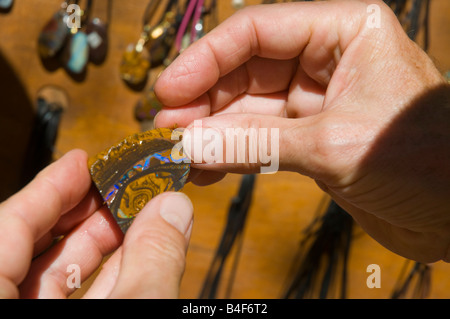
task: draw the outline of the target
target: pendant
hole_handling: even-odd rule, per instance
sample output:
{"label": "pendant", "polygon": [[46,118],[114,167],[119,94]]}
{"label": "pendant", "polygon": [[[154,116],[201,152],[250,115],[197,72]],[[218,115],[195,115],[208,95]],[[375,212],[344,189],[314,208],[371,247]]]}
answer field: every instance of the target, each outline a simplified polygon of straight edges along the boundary
{"label": "pendant", "polygon": [[8,10],[12,7],[13,1],[14,0],[0,0],[0,10]]}
{"label": "pendant", "polygon": [[149,56],[148,52],[144,47],[136,45],[129,45],[123,55],[122,60],[120,67],[120,75],[122,79],[126,82],[131,85],[139,85],[143,83],[147,80],[148,74],[150,67]]}
{"label": "pendant", "polygon": [[163,64],[167,58],[172,47],[174,43],[178,26],[176,14],[170,11],[165,14],[162,22],[152,29],[149,35],[149,39],[148,43],[150,54],[151,67],[157,67]]}
{"label": "pendant", "polygon": [[163,65],[168,56],[172,46],[175,34],[172,35],[169,35],[156,39],[150,49],[150,63],[152,67],[157,67]]}
{"label": "pendant", "polygon": [[88,165],[92,179],[121,229],[125,233],[141,209],[155,196],[166,191],[180,191],[185,183],[190,170],[187,157],[179,151],[178,144],[181,140],[181,131],[164,128],[160,128],[138,134],[131,135],[116,145],[98,154],[89,160]]}
{"label": "pendant", "polygon": [[63,62],[68,71],[74,74],[81,74],[85,69],[88,62],[89,56],[89,46],[87,36],[85,32],[79,31],[70,37],[70,39],[65,48],[65,52],[63,54]]}
{"label": "pendant", "polygon": [[39,36],[38,43],[38,48],[40,56],[45,59],[54,57],[61,50],[64,45],[66,40],[69,33],[69,29],[66,23],[67,14],[63,11],[60,10],[52,17],[44,27]]}
{"label": "pendant", "polygon": [[87,24],[85,29],[89,46],[89,60],[95,64],[100,64],[104,62],[106,58],[107,54],[108,46],[108,36],[107,27],[99,18],[95,18]]}
{"label": "pendant", "polygon": [[156,115],[163,107],[161,103],[156,96],[152,88],[146,92],[135,108],[135,119],[141,122],[144,121],[153,121]]}

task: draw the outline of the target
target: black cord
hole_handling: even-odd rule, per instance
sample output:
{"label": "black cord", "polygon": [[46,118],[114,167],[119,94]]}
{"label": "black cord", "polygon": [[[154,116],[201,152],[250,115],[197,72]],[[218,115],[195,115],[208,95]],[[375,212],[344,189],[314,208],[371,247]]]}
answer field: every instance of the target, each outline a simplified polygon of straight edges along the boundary
{"label": "black cord", "polygon": [[[216,298],[219,285],[225,262],[238,238],[238,243],[242,243],[242,234],[245,223],[251,203],[255,180],[255,175],[244,175],[242,178],[240,188],[237,196],[232,199],[228,213],[227,222],[224,229],[221,240],[219,244],[200,293],[199,298],[204,299],[211,299]],[[233,267],[233,272],[230,278],[234,278],[234,273],[236,270],[236,261]],[[230,294],[230,284],[229,286],[227,294]],[[239,256],[239,248],[236,255]]]}
{"label": "black cord", "polygon": [[39,97],[37,105],[37,111],[35,117],[34,125],[28,146],[22,174],[22,185],[24,186],[36,176],[36,174],[52,162],[52,158],[54,151],[54,145],[56,140],[60,121],[63,109],[60,105],[53,103],[49,103],[45,100]]}

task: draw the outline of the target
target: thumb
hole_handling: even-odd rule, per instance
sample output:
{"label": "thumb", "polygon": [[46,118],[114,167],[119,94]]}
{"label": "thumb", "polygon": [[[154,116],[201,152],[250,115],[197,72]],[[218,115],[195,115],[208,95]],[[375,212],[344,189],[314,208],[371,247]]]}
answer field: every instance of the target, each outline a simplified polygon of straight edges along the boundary
{"label": "thumb", "polygon": [[127,232],[122,248],[122,259],[117,283],[109,297],[113,298],[178,298],[179,286],[184,271],[186,252],[193,221],[193,207],[187,196],[181,193],[167,192],[156,197],[150,201],[139,214]]}
{"label": "thumb", "polygon": [[274,116],[251,114],[224,114],[193,121],[185,130],[183,134],[183,150],[190,159],[194,168],[232,173],[273,173],[279,170],[297,171],[305,175],[314,176],[317,164],[314,155],[315,141],[313,137],[313,127],[312,118],[294,119],[283,118]]}

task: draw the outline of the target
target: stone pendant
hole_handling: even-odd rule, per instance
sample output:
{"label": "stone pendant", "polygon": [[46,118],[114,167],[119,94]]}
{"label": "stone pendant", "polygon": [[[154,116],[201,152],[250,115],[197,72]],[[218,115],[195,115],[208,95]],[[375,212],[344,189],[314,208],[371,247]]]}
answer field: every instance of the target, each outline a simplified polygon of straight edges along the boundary
{"label": "stone pendant", "polygon": [[69,33],[69,29],[66,23],[67,14],[63,11],[58,11],[48,22],[44,27],[39,36],[38,43],[38,48],[40,56],[45,59],[55,57],[63,47],[67,39]]}
{"label": "stone pendant", "polygon": [[13,1],[14,0],[0,0],[0,10],[8,10],[12,7]]}
{"label": "stone pendant", "polygon": [[155,196],[166,191],[180,191],[184,185],[190,170],[190,165],[184,154],[179,152],[178,144],[181,140],[181,131],[161,128],[130,136],[119,143],[104,151],[89,160],[88,165],[92,179],[121,229],[125,233],[141,209]]}
{"label": "stone pendant", "polygon": [[174,19],[170,18],[170,20],[166,21],[155,27],[152,31],[150,35],[152,41],[149,41],[150,62],[152,67],[157,67],[163,64],[169,55],[174,43],[176,35],[177,27],[175,23]]}
{"label": "stone pendant", "polygon": [[146,121],[153,121],[156,115],[163,107],[161,103],[156,96],[152,87],[151,89],[147,91],[137,104],[135,108],[135,117],[139,122]]}
{"label": "stone pendant", "polygon": [[66,46],[62,57],[64,66],[66,67],[68,71],[74,74],[80,74],[84,72],[86,68],[89,58],[89,46],[87,36],[85,32],[79,31],[71,36]]}
{"label": "stone pendant", "polygon": [[145,47],[139,50],[137,50],[135,45],[129,45],[123,55],[122,60],[120,67],[120,75],[122,79],[126,82],[131,85],[139,85],[143,83],[147,80],[148,74],[150,67],[149,54]]}
{"label": "stone pendant", "polygon": [[108,46],[108,36],[107,27],[99,18],[95,18],[86,25],[85,32],[86,33],[89,46],[89,60],[95,64],[100,64],[104,62],[106,58],[107,54]]}

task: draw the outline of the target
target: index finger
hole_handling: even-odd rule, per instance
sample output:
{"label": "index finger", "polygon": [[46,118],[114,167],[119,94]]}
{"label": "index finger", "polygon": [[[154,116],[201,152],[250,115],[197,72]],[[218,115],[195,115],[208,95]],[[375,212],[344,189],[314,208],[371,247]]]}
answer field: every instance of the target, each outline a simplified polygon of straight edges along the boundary
{"label": "index finger", "polygon": [[[336,49],[342,51],[359,30],[358,23],[366,12],[367,5],[353,1],[345,2],[340,2],[320,3],[289,3],[253,6],[239,11],[201,39],[194,43],[181,54],[161,75],[155,85],[155,92],[162,103],[168,106],[179,106],[189,103],[206,92],[223,76],[246,62],[253,56],[275,59],[292,59],[302,54],[308,45],[312,48],[307,51],[309,68],[321,69],[330,63],[330,59],[335,59]],[[351,28],[346,27],[349,23],[339,12],[352,17]],[[313,37],[318,39],[312,42]]]}

